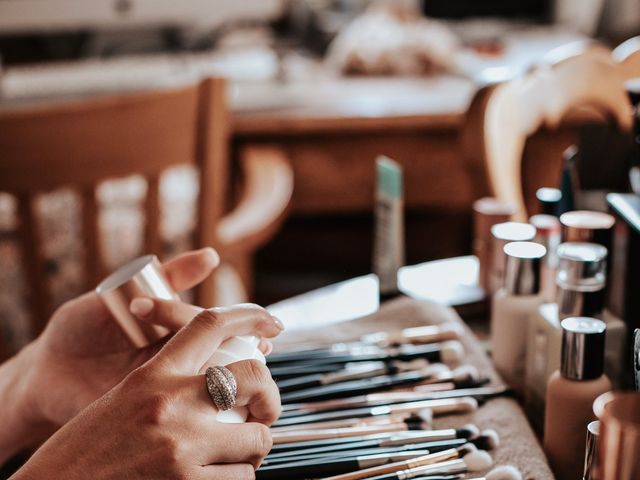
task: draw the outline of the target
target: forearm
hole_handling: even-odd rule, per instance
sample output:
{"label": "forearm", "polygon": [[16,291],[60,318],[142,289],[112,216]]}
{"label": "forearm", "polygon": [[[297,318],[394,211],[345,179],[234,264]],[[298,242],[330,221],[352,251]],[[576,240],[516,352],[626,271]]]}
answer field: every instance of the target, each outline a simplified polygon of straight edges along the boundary
{"label": "forearm", "polygon": [[[32,360],[37,345],[33,343],[26,347],[15,356],[0,366],[0,425],[4,426],[0,430],[0,465],[12,456],[24,449],[35,444],[53,430],[51,425],[36,416],[30,382]],[[46,391],[40,393],[46,395]]]}

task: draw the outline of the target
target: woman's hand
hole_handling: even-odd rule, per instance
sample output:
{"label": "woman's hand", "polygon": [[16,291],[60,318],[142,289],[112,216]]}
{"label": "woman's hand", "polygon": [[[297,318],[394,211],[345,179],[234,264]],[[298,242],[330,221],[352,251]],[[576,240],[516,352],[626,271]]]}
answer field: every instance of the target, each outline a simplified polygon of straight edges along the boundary
{"label": "woman's hand", "polygon": [[[29,421],[48,422],[55,427],[63,425],[84,408],[120,382],[129,373],[154,355],[162,344],[155,344],[140,350],[132,346],[99,297],[95,292],[90,292],[64,304],[54,313],[42,335],[31,346],[28,374],[28,390],[30,394],[27,400]],[[175,291],[187,290],[205,279],[219,263],[219,257],[213,249],[208,248],[181,255],[163,265],[164,272]],[[172,318],[171,324],[175,332],[194,317],[198,310],[190,307],[189,315]]]}
{"label": "woman's hand", "polygon": [[119,479],[193,479],[240,480],[254,478],[254,470],[271,448],[271,436],[267,427],[280,415],[280,400],[277,388],[265,366],[254,360],[242,361],[226,366],[234,374],[238,387],[237,405],[248,407],[250,414],[247,424],[223,424],[216,420],[217,410],[207,393],[204,376],[200,373],[208,359],[225,339],[235,335],[251,334],[270,338],[282,331],[281,323],[255,304],[203,311],[165,345],[156,356],[130,374],[110,392],[92,404],[50,438],[14,476],[15,480],[40,478],[73,480],[90,478],[94,480]]}

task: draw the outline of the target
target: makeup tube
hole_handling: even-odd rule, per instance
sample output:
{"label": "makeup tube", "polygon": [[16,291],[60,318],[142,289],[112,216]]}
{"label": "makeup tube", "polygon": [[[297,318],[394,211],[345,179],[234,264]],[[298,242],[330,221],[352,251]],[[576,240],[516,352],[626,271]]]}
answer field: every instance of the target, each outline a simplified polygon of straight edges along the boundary
{"label": "makeup tube", "polygon": [[379,293],[381,302],[399,295],[397,273],[404,263],[404,211],[403,174],[401,166],[387,157],[381,156],[376,160],[377,182],[375,197],[375,228],[373,270],[379,279]]}

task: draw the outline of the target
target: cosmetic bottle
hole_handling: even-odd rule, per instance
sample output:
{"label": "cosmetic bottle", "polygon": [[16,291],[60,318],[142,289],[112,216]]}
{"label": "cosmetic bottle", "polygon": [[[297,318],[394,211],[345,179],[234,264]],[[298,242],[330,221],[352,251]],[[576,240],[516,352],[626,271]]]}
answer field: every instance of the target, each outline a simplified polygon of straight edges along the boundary
{"label": "cosmetic bottle", "polygon": [[[625,322],[628,333],[640,327],[640,273],[640,195],[632,194],[608,194],[607,199],[610,208],[616,219],[614,240],[614,247],[615,255],[612,261],[610,273],[610,284],[608,291],[607,306],[611,313]],[[630,368],[627,368],[622,387],[631,387],[633,383],[633,376]],[[632,341],[628,341],[626,349],[629,357],[633,349]]]}
{"label": "cosmetic bottle", "polygon": [[596,399],[593,405],[593,410],[600,422],[600,431],[598,444],[597,480],[638,480],[640,476],[640,393],[627,391],[606,392]]}
{"label": "cosmetic bottle", "polygon": [[380,156],[376,161],[375,223],[373,266],[373,272],[377,275],[379,282],[379,299],[381,303],[401,295],[398,284],[398,271],[404,265],[405,257],[403,172],[401,165],[386,157]]}
{"label": "cosmetic bottle", "polygon": [[491,229],[494,225],[506,222],[516,213],[516,209],[514,205],[510,203],[502,201],[492,197],[484,197],[474,202],[473,207],[473,220],[474,228],[472,250],[474,255],[478,258],[479,264],[479,285],[487,292],[489,289],[489,276],[492,254],[492,238]]}
{"label": "cosmetic bottle", "polygon": [[507,259],[504,286],[495,293],[492,300],[491,319],[491,331],[492,357],[494,365],[503,378],[517,393],[522,394],[524,382],[526,347],[526,337],[530,318],[537,310],[542,302],[540,295],[540,283],[541,263],[546,253],[545,247],[535,242],[512,242],[503,247]]}
{"label": "cosmetic bottle", "polygon": [[570,145],[563,153],[563,160],[560,185],[561,197],[559,204],[559,214],[574,210],[580,195],[580,186],[579,177],[577,169],[577,160],[579,153],[576,145]]}
{"label": "cosmetic bottle", "polygon": [[561,241],[561,224],[556,216],[545,214],[539,214],[531,217],[529,221],[536,229],[536,234],[533,241],[539,243],[545,247],[547,251],[541,265],[541,293],[542,299],[546,303],[555,301],[556,291],[556,285],[555,280],[558,260],[556,251]]}
{"label": "cosmetic bottle", "polygon": [[542,304],[529,323],[525,372],[525,406],[530,421],[536,430],[541,431],[544,414],[544,406],[547,382],[552,373],[560,367],[562,333],[560,322],[566,318],[576,316],[585,316],[601,318],[607,325],[607,332],[605,362],[605,371],[615,379],[619,378],[624,359],[624,347],[626,328],[623,322],[604,311],[604,291],[606,283],[606,263],[607,251],[603,246],[589,243],[568,242],[560,245],[557,250],[558,260],[558,271],[556,277],[556,302]]}
{"label": "cosmetic bottle", "polygon": [[562,242],[584,242],[595,243],[604,246],[608,252],[611,252],[613,233],[613,227],[615,223],[615,218],[611,215],[602,212],[583,210],[576,210],[564,213],[560,217],[560,222],[562,226]]}
{"label": "cosmetic bottle", "polygon": [[640,78],[634,78],[626,81],[625,86],[633,111],[633,121],[632,140],[633,146],[630,158],[630,162],[629,179],[632,191],[637,195],[640,195]]}
{"label": "cosmetic bottle", "polygon": [[563,212],[560,211],[562,196],[561,190],[557,188],[547,187],[541,187],[536,192],[536,196],[541,214],[559,217]]}
{"label": "cosmetic bottle", "polygon": [[596,418],[593,412],[593,403],[597,397],[611,389],[611,383],[604,373],[604,354],[606,325],[600,320],[587,317],[571,317],[562,321],[562,356],[560,370],[554,372],[549,380],[547,390],[544,435],[544,449],[551,466],[558,480],[570,480],[579,479],[583,472],[584,463],[581,453],[584,447],[586,426]]}
{"label": "cosmetic bottle", "polygon": [[599,432],[599,420],[594,420],[587,425],[586,442],[583,475],[582,480],[597,480],[597,452]]}
{"label": "cosmetic bottle", "polygon": [[[111,313],[113,318],[120,326],[132,344],[140,349],[167,335],[169,331],[163,327],[151,325],[138,320],[129,310],[130,303],[134,298],[142,296],[171,300],[180,300],[179,295],[173,290],[163,272],[161,264],[155,255],[148,255],[135,259],[118,269],[99,284],[96,291]],[[265,357],[258,348],[259,338],[247,335],[232,337],[222,343],[209,359],[207,364],[224,366],[241,360],[254,359],[266,363]],[[217,420],[226,423],[241,423],[246,420],[248,413],[246,407],[238,407],[225,411],[218,412]]]}
{"label": "cosmetic bottle", "polygon": [[488,283],[489,289],[487,293],[492,295],[504,285],[504,273],[506,262],[505,255],[503,249],[507,243],[519,241],[531,241],[535,236],[535,227],[527,223],[517,222],[505,222],[491,226],[492,241],[491,250],[490,269],[488,275]]}

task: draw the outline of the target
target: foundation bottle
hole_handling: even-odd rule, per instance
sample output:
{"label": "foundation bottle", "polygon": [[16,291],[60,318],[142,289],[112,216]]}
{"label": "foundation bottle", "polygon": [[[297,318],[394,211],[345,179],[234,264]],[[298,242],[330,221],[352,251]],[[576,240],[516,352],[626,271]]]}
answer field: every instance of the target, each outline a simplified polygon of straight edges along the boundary
{"label": "foundation bottle", "polygon": [[524,395],[527,414],[531,423],[537,431],[541,431],[543,427],[546,390],[548,380],[552,373],[560,367],[562,336],[560,323],[563,319],[575,316],[583,316],[594,317],[601,314],[604,299],[605,274],[607,250],[600,245],[570,242],[562,244],[557,248],[558,264],[556,279],[556,303],[543,303],[530,319],[527,340]]}
{"label": "foundation bottle", "polygon": [[506,382],[519,394],[523,393],[526,353],[526,338],[529,320],[543,302],[540,296],[540,282],[541,264],[546,253],[545,247],[535,242],[513,242],[505,245],[506,265],[504,286],[495,293],[492,300],[491,321],[492,358],[496,368]]}
{"label": "foundation bottle", "polygon": [[562,356],[560,370],[553,373],[547,385],[544,439],[544,449],[557,480],[573,480],[581,478],[584,466],[584,458],[585,432],[588,424],[596,418],[593,412],[593,402],[597,397],[611,389],[611,383],[604,373],[604,354],[606,325],[600,320],[587,317],[572,317],[562,321]]}

